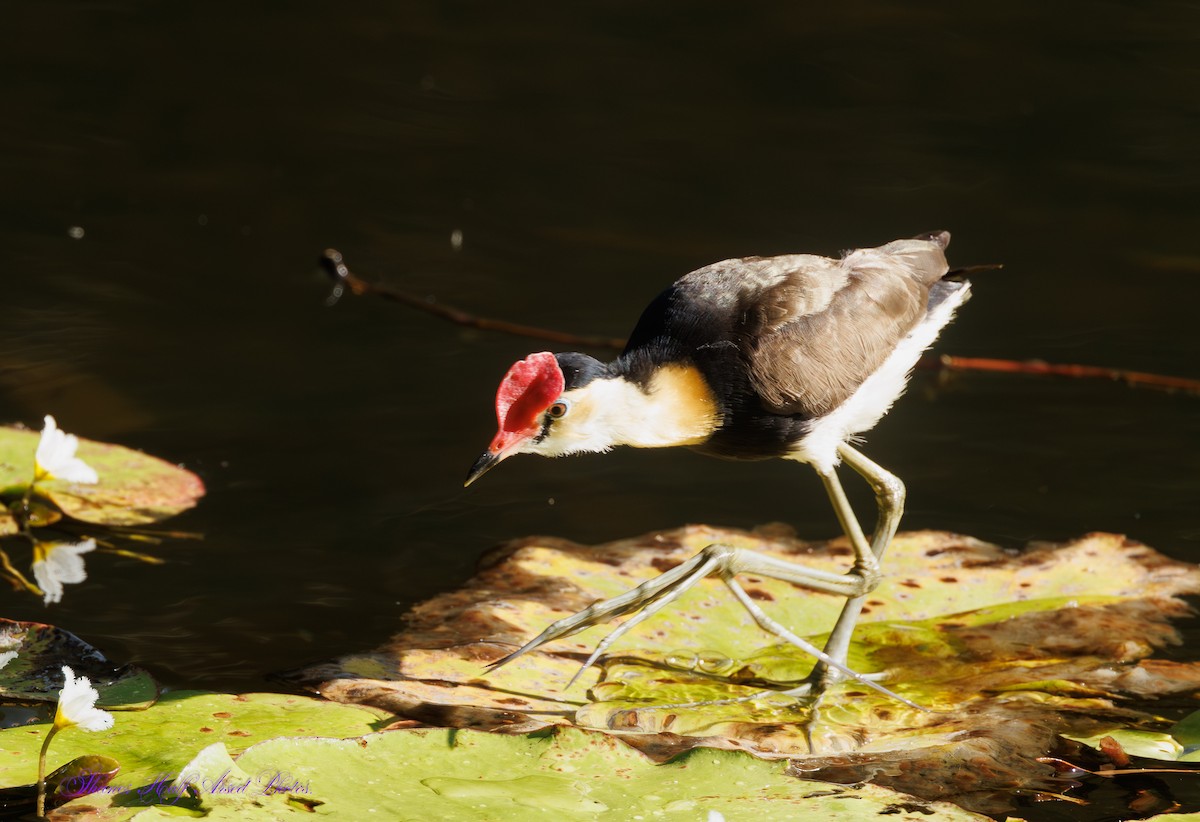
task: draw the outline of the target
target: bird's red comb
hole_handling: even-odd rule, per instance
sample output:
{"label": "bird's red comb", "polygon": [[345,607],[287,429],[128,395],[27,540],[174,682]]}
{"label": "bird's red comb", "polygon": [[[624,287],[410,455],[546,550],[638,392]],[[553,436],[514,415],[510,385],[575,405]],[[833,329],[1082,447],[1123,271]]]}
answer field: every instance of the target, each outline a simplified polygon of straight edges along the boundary
{"label": "bird's red comb", "polygon": [[551,405],[561,394],[565,385],[565,378],[555,356],[547,351],[530,355],[513,365],[500,383],[496,399],[496,411],[501,433],[524,431],[534,424],[539,414]]}

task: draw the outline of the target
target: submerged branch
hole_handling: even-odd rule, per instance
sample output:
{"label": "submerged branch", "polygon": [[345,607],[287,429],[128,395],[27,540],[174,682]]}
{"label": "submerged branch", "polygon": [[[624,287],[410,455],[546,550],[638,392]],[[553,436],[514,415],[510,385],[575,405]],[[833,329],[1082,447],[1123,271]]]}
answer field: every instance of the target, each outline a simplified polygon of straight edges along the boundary
{"label": "submerged branch", "polygon": [[1169,391],[1182,391],[1200,395],[1200,380],[1196,379],[1098,366],[1075,364],[1049,363],[1039,360],[1016,361],[1003,359],[960,357],[949,355],[942,355],[937,357],[927,357],[922,362],[923,367],[940,367],[949,371],[986,371],[1035,375],[1048,375],[1075,378],[1101,379],[1122,382],[1131,387],[1146,387]]}
{"label": "submerged branch", "polygon": [[1116,768],[1091,770],[1082,766],[1057,757],[1038,757],[1037,761],[1052,765],[1061,771],[1082,773],[1097,777],[1106,777],[1111,778],[1121,776],[1170,773],[1181,774],[1195,774],[1200,773],[1200,764],[1190,767],[1158,768]]}
{"label": "submerged branch", "polygon": [[[579,335],[479,316],[448,305],[437,303],[391,286],[371,283],[352,273],[346,264],[342,254],[335,249],[327,249],[319,259],[319,265],[334,281],[334,287],[327,304],[334,305],[348,288],[355,295],[373,295],[429,313],[458,325],[571,345],[621,351],[626,345],[623,339],[589,335]],[[1131,387],[1144,387],[1167,391],[1181,391],[1200,395],[1200,379],[1189,378],[1089,365],[1053,363],[1036,360],[1019,361],[1001,359],[927,355],[917,364],[920,369],[951,371],[983,371],[1096,379],[1122,382]],[[960,275],[977,270],[989,270],[1000,266],[988,265],[955,270]]]}
{"label": "submerged branch", "polygon": [[389,286],[372,284],[352,273],[345,264],[343,256],[335,249],[327,249],[319,260],[320,267],[335,280],[334,289],[328,301],[331,305],[339,299],[346,288],[356,295],[368,294],[384,298],[434,315],[459,325],[572,345],[620,350],[624,348],[624,340],[599,336],[579,335],[485,317],[480,317],[448,305],[432,302],[410,293]]}

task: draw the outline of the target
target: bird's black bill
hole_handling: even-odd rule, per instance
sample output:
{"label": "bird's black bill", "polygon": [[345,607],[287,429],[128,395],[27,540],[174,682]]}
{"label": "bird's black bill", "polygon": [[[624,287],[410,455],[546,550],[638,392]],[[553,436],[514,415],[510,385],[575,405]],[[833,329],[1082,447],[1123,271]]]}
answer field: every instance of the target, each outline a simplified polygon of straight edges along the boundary
{"label": "bird's black bill", "polygon": [[489,450],[485,450],[479,457],[470,470],[464,483],[464,487],[468,486],[501,461],[501,457],[497,454]]}

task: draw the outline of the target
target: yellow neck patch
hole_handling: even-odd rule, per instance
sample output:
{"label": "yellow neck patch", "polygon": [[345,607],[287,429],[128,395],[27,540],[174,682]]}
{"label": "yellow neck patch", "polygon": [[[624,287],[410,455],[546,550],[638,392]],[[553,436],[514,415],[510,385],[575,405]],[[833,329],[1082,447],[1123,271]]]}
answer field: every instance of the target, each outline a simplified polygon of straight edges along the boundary
{"label": "yellow neck patch", "polygon": [[670,365],[656,372],[651,380],[646,398],[647,411],[658,420],[657,428],[664,434],[669,433],[673,440],[672,445],[694,445],[706,441],[720,423],[716,400],[706,381],[696,367],[685,365]]}

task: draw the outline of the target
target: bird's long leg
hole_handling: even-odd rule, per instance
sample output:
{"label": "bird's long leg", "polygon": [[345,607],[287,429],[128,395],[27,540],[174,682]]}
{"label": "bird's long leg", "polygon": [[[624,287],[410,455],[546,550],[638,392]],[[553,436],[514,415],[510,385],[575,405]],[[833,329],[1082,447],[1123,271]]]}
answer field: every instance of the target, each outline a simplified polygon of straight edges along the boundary
{"label": "bird's long leg", "polygon": [[[727,586],[760,627],[808,653],[818,660],[818,664],[837,671],[842,676],[847,676],[869,687],[918,710],[926,710],[921,706],[897,694],[868,677],[857,673],[847,667],[843,660],[839,661],[792,632],[769,616],[758,607],[735,579],[728,577],[723,580]],[[741,699],[746,700],[755,696],[800,694],[810,690],[802,686],[792,690],[780,692],[767,691]]]}
{"label": "bird's long leg", "polygon": [[844,532],[851,542],[855,555],[855,564],[851,573],[863,577],[865,590],[860,593],[866,594],[877,586],[879,578],[879,563],[873,545],[868,543],[846,496],[835,469],[831,469],[827,472],[818,472],[825,486],[827,492]]}
{"label": "bird's long leg", "polygon": [[[616,597],[596,603],[576,614],[558,620],[521,648],[492,664],[491,668],[499,667],[549,642],[569,636],[623,614],[639,612],[608,635],[584,664],[589,666],[605,650],[626,632],[674,600],[708,576],[715,575],[730,583],[737,574],[750,573],[794,583],[817,590],[850,598],[864,594],[877,584],[878,572],[874,565],[874,555],[859,529],[863,555],[851,572],[844,574],[809,568],[770,556],[718,544],[710,545],[685,563]],[[758,624],[791,644],[817,657],[826,665],[846,676],[865,682],[865,678],[846,668],[843,660],[833,659],[784,629],[768,617],[748,597],[738,596],[740,600]],[[858,527],[851,513],[847,530]],[[841,491],[835,477],[829,486]],[[882,688],[878,689],[902,701],[907,701]],[[730,589],[737,595],[740,589],[734,582]],[[843,493],[838,495],[849,510]]]}
{"label": "bird's long leg", "polygon": [[[489,670],[500,667],[548,642],[575,634],[592,626],[630,612],[651,608],[656,612],[655,601],[668,596],[668,603],[714,571],[718,559],[706,548],[686,562],[616,597],[594,603],[576,614],[556,621],[536,637],[517,650],[490,664]],[[605,648],[635,623],[630,619],[599,644]],[[594,655],[587,664],[594,660]]]}
{"label": "bird's long leg", "polygon": [[[769,616],[760,608],[733,577],[723,577],[722,581],[761,628],[809,654],[825,665],[838,670],[841,674],[917,710],[926,711],[927,709],[877,683],[872,677],[855,672],[827,655],[824,651],[797,635]],[[764,689],[743,696],[719,700],[708,700],[686,703],[662,704],[658,708],[689,708],[744,703],[767,697],[772,697],[809,694],[812,689],[807,683],[791,690]],[[606,646],[617,632],[615,631],[601,644]],[[586,664],[590,664],[599,654],[599,647]],[[638,617],[647,612],[643,610]],[[623,623],[622,628],[630,623]]]}
{"label": "bird's long leg", "polygon": [[[867,480],[875,492],[878,508],[878,518],[870,546],[871,565],[878,576],[880,562],[897,529],[904,510],[905,488],[901,480],[847,444],[839,446],[839,453],[845,463]],[[853,632],[865,601],[865,591],[861,595],[850,598],[844,606],[825,646],[825,653],[844,665]],[[843,493],[836,495],[831,489],[830,496],[848,537],[854,545],[858,562],[862,562],[864,540],[861,529]],[[839,677],[839,672],[820,661],[809,678],[817,688]],[[828,489],[829,480],[822,474]]]}
{"label": "bird's long leg", "polygon": [[879,513],[879,518],[872,539],[872,550],[876,557],[881,560],[885,551],[897,531],[904,509],[906,493],[904,484],[899,478],[876,463],[848,444],[842,444],[839,448],[839,452],[846,464],[865,478],[875,491]]}

